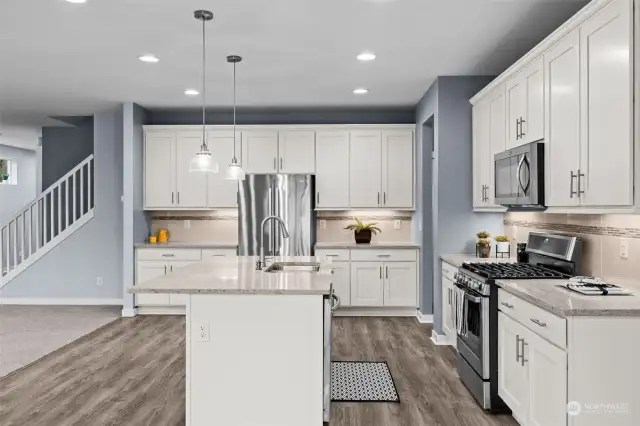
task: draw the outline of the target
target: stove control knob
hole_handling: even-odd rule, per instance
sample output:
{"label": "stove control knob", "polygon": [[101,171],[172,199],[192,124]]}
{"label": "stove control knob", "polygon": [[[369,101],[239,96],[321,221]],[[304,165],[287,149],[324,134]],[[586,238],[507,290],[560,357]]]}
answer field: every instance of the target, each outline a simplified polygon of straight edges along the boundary
{"label": "stove control knob", "polygon": [[459,276],[460,275],[456,272],[454,275],[454,280],[457,280]]}

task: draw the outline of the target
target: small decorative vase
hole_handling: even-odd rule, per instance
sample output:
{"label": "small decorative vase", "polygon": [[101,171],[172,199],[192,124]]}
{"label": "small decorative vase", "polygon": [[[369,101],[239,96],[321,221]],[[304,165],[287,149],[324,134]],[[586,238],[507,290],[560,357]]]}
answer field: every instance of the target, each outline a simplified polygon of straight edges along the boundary
{"label": "small decorative vase", "polygon": [[477,246],[477,250],[480,258],[489,258],[490,256],[491,251],[491,247],[490,245],[488,246]]}
{"label": "small decorative vase", "polygon": [[509,253],[510,249],[510,243],[508,242],[496,242],[497,246],[496,249],[497,253]]}
{"label": "small decorative vase", "polygon": [[371,230],[367,229],[363,230],[354,232],[355,240],[356,244],[369,244],[371,241],[372,234]]}

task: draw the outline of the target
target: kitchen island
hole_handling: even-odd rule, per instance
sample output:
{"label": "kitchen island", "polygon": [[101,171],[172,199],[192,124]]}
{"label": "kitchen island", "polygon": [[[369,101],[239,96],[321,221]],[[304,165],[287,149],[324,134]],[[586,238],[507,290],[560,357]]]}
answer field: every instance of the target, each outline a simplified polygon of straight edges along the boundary
{"label": "kitchen island", "polygon": [[[130,288],[133,293],[181,293],[186,295],[186,426],[235,425],[274,425],[283,426],[320,425],[329,419],[331,318],[332,306],[332,275],[328,265],[321,264],[314,270],[304,266],[270,272],[256,269],[257,257],[218,258],[200,262],[161,277],[149,280]],[[316,262],[314,257],[275,257],[274,262]]]}

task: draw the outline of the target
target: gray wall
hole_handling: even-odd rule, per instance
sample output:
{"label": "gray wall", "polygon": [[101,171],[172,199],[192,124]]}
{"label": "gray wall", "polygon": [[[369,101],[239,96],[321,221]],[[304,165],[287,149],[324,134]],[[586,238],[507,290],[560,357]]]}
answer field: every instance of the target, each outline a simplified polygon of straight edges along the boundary
{"label": "gray wall", "polygon": [[123,246],[122,250],[123,258],[123,309],[134,309],[134,296],[125,290],[134,284],[134,244],[145,240],[150,230],[149,216],[143,210],[143,170],[144,136],[142,127],[148,119],[148,111],[136,104],[128,103],[123,106],[123,232]]}
{"label": "gray wall", "polygon": [[[95,203],[94,218],[1,290],[0,298],[43,298],[104,299],[105,303],[120,302],[122,295],[122,249],[123,245],[122,208],[121,202],[123,158],[122,135],[122,108],[120,107],[94,115],[95,193]],[[102,286],[96,286],[99,275],[103,280]]]}
{"label": "gray wall", "polygon": [[18,174],[17,179],[17,185],[0,185],[0,225],[5,225],[22,208],[36,197],[37,191],[37,176],[38,160],[36,151],[28,150],[0,144],[0,158],[16,161]]}
{"label": "gray wall", "polygon": [[[388,107],[386,108],[297,108],[293,109],[277,108],[238,108],[236,116],[236,124],[265,124],[383,124],[389,123],[408,124],[414,123],[414,107]],[[202,110],[194,109],[183,109],[173,110],[162,109],[149,111],[146,124],[185,125],[202,124]],[[232,109],[209,109],[206,118],[207,124],[217,125],[232,124],[233,120]]]}
{"label": "gray wall", "polygon": [[[503,215],[498,213],[474,213],[472,203],[472,127],[470,98],[491,81],[492,77],[439,77],[434,84],[436,88],[430,89],[416,107],[416,126],[417,142],[422,151],[419,159],[423,164],[417,168],[423,172],[419,180],[424,180],[424,163],[428,161],[429,153],[425,148],[422,133],[424,124],[433,114],[434,118],[434,150],[432,192],[432,217],[430,222],[427,214],[423,214],[417,219],[423,221],[422,231],[423,237],[422,241],[423,249],[431,243],[433,247],[431,259],[424,257],[423,296],[421,310],[424,314],[434,313],[434,329],[440,334],[442,329],[441,294],[441,274],[440,255],[451,253],[475,253],[475,233],[484,229],[494,234],[503,232]],[[431,281],[427,275],[431,273]]]}
{"label": "gray wall", "polygon": [[82,117],[84,123],[79,127],[43,127],[42,132],[42,188],[45,190],[81,162],[94,152],[94,138],[93,119]]}

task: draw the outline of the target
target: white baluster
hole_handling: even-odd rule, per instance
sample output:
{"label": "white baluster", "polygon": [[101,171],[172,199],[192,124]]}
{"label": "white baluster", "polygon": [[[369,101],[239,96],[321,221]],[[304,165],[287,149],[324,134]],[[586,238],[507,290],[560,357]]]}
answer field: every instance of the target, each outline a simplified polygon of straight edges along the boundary
{"label": "white baluster", "polygon": [[29,211],[29,224],[28,229],[29,229],[28,250],[28,256],[30,257],[33,253],[32,249],[33,231],[33,205],[31,205],[28,211]]}
{"label": "white baluster", "polygon": [[36,215],[35,228],[36,240],[35,238],[36,251],[40,248],[41,244],[42,238],[40,234],[40,214],[41,210],[40,205],[40,200],[37,200],[36,205],[35,203],[36,209]]}
{"label": "white baluster", "polygon": [[93,159],[89,160],[89,161],[87,165],[87,180],[88,208],[87,212],[91,209],[92,191],[92,177],[91,175]]}
{"label": "white baluster", "polygon": [[54,219],[55,219],[54,213],[55,205],[55,200],[53,195],[54,191],[53,190],[48,194],[49,198],[49,213],[50,217],[48,218],[50,221],[50,241],[54,239],[55,235],[55,223]]}
{"label": "white baluster", "polygon": [[5,228],[4,227],[0,227],[0,279],[4,274],[4,266],[5,264],[4,259],[4,253],[9,251],[4,249],[5,243],[5,235],[4,237],[5,231],[4,233]]}
{"label": "white baluster", "polygon": [[13,235],[13,264],[13,268],[17,267],[18,263],[17,261],[18,257],[17,244],[17,229],[18,231],[17,222],[17,218],[12,221],[14,230]]}
{"label": "white baluster", "polygon": [[65,229],[69,227],[69,188],[71,177],[69,177],[65,182]]}
{"label": "white baluster", "polygon": [[84,213],[84,166],[80,168],[80,218]]}
{"label": "white baluster", "polygon": [[77,195],[76,197],[77,189],[77,179],[76,177],[77,175],[75,171],[72,176],[73,178],[73,200],[72,205],[73,219],[72,223],[76,221],[77,215]]}

